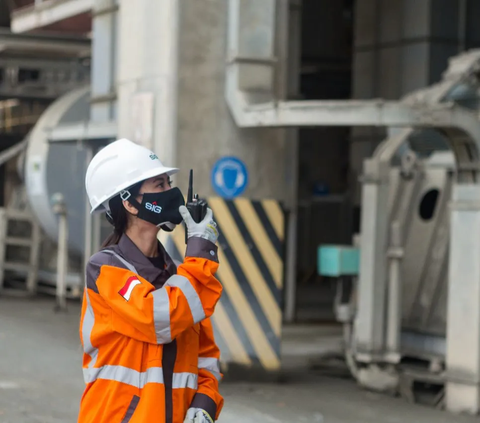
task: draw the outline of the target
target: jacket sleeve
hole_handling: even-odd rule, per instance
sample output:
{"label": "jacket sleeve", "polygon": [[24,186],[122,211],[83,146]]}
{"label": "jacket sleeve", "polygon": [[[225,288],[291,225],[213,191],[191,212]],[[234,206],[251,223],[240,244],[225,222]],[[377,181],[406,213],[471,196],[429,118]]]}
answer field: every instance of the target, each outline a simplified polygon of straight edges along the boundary
{"label": "jacket sleeve", "polygon": [[200,408],[208,412],[213,419],[218,420],[221,411],[223,407],[224,400],[219,391],[219,383],[224,376],[221,372],[219,363],[220,359],[220,351],[215,342],[212,324],[209,318],[201,322],[200,329],[198,368],[198,389],[192,401],[191,407]]}
{"label": "jacket sleeve", "polygon": [[110,258],[110,265],[104,264],[106,253],[99,253],[100,259],[93,256],[87,267],[87,287],[89,287],[89,274],[97,274],[93,288],[97,291],[111,310],[111,323],[114,331],[144,342],[159,344],[169,343],[185,330],[208,317],[212,314],[222,291],[222,286],[214,276],[218,267],[217,248],[212,242],[198,238],[192,238],[188,241],[185,261],[177,268],[177,274],[169,278],[162,288],[158,289],[130,269],[111,261],[115,258]]}

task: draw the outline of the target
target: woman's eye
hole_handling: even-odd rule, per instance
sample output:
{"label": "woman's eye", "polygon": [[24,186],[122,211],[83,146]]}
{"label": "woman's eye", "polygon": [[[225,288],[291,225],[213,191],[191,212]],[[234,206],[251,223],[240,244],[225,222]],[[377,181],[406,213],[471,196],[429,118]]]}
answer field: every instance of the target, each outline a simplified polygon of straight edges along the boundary
{"label": "woman's eye", "polygon": [[159,182],[161,181],[158,182],[157,187],[162,188],[160,189],[164,189],[166,184],[170,187],[171,187],[172,183],[172,181],[170,180],[162,180],[164,181]]}

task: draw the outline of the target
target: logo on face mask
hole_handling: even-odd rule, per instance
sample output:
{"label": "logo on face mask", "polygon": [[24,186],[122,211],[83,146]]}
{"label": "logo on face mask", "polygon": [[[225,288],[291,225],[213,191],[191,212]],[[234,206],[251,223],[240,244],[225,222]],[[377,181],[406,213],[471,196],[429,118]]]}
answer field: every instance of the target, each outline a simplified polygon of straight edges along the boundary
{"label": "logo on face mask", "polygon": [[162,207],[156,204],[156,202],[151,203],[146,201],[145,206],[146,209],[158,214],[160,214],[162,210]]}
{"label": "logo on face mask", "polygon": [[171,223],[175,225],[181,223],[183,219],[179,211],[179,207],[185,204],[184,197],[180,190],[177,188],[173,188],[163,192],[149,193],[144,193],[141,205],[134,198],[132,204],[138,211],[138,217],[155,225],[159,226]]}

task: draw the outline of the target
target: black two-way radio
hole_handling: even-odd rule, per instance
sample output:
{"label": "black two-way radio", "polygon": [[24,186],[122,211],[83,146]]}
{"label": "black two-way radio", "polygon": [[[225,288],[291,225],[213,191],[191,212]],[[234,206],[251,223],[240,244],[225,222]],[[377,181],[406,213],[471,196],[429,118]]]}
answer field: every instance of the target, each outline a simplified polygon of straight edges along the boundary
{"label": "black two-way radio", "polygon": [[[197,193],[193,195],[193,169],[191,169],[189,176],[189,182],[187,196],[187,202],[186,207],[191,215],[194,221],[197,223],[201,222],[204,218],[206,214],[208,206],[206,201],[199,198]],[[187,242],[188,236],[187,232],[187,228],[185,226],[185,242]]]}

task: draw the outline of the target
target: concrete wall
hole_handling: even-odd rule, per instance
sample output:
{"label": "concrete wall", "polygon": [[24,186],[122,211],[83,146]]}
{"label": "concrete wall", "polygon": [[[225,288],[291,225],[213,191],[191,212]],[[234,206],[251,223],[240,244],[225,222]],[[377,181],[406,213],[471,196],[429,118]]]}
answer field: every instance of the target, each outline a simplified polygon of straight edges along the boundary
{"label": "concrete wall", "polygon": [[211,170],[216,160],[223,156],[235,155],[245,162],[249,172],[249,184],[244,196],[255,199],[270,198],[283,200],[285,196],[285,131],[277,129],[238,129],[230,114],[224,98],[227,28],[227,0],[219,0],[200,1],[195,0],[185,0],[180,3],[178,53],[178,106],[177,135],[177,165],[183,170],[176,179],[180,187],[186,189],[187,183],[188,169],[194,168],[196,187],[201,195],[206,196],[215,195],[210,182]]}

